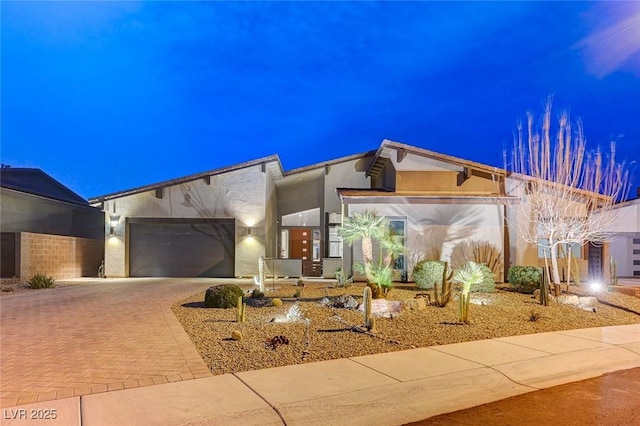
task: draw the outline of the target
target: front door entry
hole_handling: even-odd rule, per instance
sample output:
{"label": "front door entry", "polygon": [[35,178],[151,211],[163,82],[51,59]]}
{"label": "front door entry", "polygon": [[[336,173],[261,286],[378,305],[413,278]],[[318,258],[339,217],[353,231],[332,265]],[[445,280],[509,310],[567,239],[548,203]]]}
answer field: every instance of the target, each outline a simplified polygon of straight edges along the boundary
{"label": "front door entry", "polygon": [[[313,251],[314,249],[313,233],[311,229],[305,228],[301,229],[290,229],[290,258],[302,259],[302,272],[304,276],[321,276],[321,265],[319,256],[315,256]],[[319,245],[318,247],[318,255],[319,255]]]}
{"label": "front door entry", "polygon": [[310,260],[311,258],[312,237],[310,229],[290,229],[290,258],[295,258],[304,260]]}

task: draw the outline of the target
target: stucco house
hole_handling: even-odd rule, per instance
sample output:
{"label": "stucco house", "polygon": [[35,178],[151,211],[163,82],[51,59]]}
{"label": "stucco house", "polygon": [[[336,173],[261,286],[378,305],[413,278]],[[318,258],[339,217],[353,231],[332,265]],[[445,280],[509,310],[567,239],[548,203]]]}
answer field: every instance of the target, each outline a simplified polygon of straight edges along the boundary
{"label": "stucco house", "polygon": [[[268,274],[280,276],[316,276],[333,277],[337,266],[349,270],[362,257],[357,246],[349,247],[343,243],[337,231],[344,217],[360,210],[373,210],[389,218],[395,231],[404,240],[406,252],[395,264],[400,277],[406,277],[418,258],[440,259],[457,262],[475,247],[494,250],[502,265],[496,273],[498,279],[503,279],[509,264],[541,264],[536,246],[522,242],[509,228],[515,220],[509,206],[518,199],[509,188],[516,186],[515,180],[502,169],[391,141],[385,139],[377,150],[336,159],[285,172],[278,157],[272,156],[159,183],[92,198],[89,203],[105,211],[105,263],[107,276],[194,276],[225,277],[252,276],[258,273],[258,257],[264,256]],[[581,272],[586,273],[588,252],[580,251]]]}
{"label": "stucco house", "polygon": [[640,277],[640,189],[638,189],[638,198],[615,205],[613,211],[616,216],[616,220],[612,223],[612,229],[608,230],[614,235],[610,243],[609,253],[611,257],[617,264],[617,275],[620,277]]}
{"label": "stucco house", "polygon": [[18,168],[3,166],[0,170],[0,207],[1,251],[2,255],[1,270],[2,279],[24,280],[37,273],[50,275],[57,279],[72,278],[83,276],[95,276],[103,259],[104,251],[104,213],[99,209],[90,206],[87,201],[40,169],[32,168]]}

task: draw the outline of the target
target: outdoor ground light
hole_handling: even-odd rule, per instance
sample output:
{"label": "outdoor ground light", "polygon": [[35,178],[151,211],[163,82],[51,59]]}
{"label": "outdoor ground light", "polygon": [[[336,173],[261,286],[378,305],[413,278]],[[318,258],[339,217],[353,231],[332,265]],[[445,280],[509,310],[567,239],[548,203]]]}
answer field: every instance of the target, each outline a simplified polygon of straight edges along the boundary
{"label": "outdoor ground light", "polygon": [[110,236],[115,236],[115,228],[119,223],[120,215],[114,214],[110,214]]}
{"label": "outdoor ground light", "polygon": [[590,285],[591,290],[594,295],[598,293],[601,289],[602,286],[600,282],[592,282]]}

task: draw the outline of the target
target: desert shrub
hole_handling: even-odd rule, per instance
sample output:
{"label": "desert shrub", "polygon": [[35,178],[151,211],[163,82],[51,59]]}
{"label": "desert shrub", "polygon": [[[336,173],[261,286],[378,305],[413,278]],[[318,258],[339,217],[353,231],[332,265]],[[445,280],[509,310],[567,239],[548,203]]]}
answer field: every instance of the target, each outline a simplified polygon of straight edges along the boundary
{"label": "desert shrub", "polygon": [[227,308],[236,307],[239,297],[242,297],[244,294],[243,290],[238,286],[233,284],[224,284],[211,287],[206,290],[204,303],[206,308]]}
{"label": "desert shrub", "polygon": [[255,288],[257,289],[253,289],[251,294],[251,298],[257,298],[259,299],[264,298],[264,293],[259,289]]}
{"label": "desert shrub", "polygon": [[515,290],[522,293],[532,294],[539,286],[542,271],[541,268],[532,266],[520,266],[516,265],[510,267],[508,273],[508,281]]}
{"label": "desert shrub", "polygon": [[271,302],[271,305],[275,307],[279,307],[283,305],[283,304],[282,300],[278,298],[273,298]]}
{"label": "desert shrub", "polygon": [[55,286],[55,279],[52,277],[41,273],[37,273],[26,281],[26,286],[32,289],[50,288]]}
{"label": "desert shrub", "polygon": [[445,262],[439,261],[420,261],[415,266],[413,272],[413,280],[420,289],[432,289],[436,283],[441,283],[443,279],[444,267]]}
{"label": "desert shrub", "polygon": [[475,293],[490,293],[495,291],[495,284],[494,273],[489,267],[485,265],[481,265],[481,270],[484,277],[482,282],[477,283],[473,283],[470,288],[470,292]]}

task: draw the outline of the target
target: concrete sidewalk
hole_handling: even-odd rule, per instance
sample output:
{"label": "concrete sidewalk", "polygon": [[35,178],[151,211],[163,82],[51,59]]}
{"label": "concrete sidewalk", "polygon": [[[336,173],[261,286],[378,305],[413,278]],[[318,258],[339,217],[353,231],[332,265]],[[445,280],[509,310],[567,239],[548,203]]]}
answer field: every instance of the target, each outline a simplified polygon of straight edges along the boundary
{"label": "concrete sidewalk", "polygon": [[267,425],[271,424],[304,425],[344,424],[355,425],[398,425],[491,402],[532,391],[599,376],[608,372],[640,367],[640,324],[632,325],[585,329],[519,336],[456,344],[230,374],[55,400],[2,409],[2,425],[44,424],[37,417],[56,417],[46,422],[51,425],[163,425],[212,424]]}

